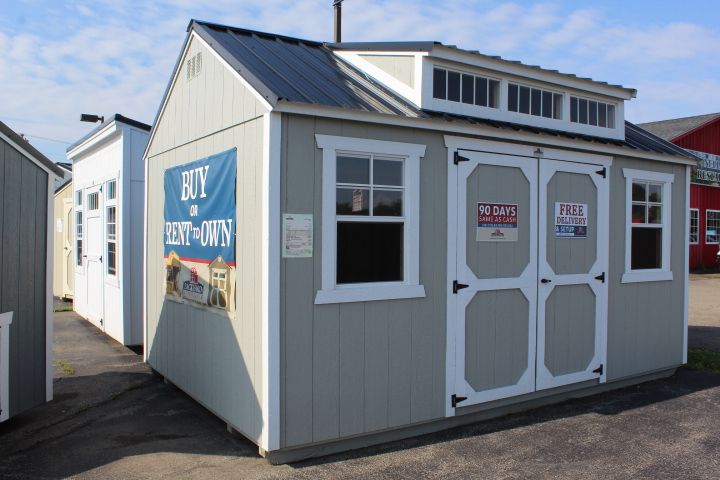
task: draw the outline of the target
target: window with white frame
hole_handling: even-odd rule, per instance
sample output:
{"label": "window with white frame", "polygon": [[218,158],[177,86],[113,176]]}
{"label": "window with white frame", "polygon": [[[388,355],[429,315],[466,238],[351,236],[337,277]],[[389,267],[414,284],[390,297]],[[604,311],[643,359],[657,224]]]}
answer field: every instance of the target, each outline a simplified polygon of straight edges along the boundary
{"label": "window with white frame", "polygon": [[322,135],[316,135],[317,145],[323,150],[322,289],[318,292],[315,303],[331,303],[420,297],[424,297],[424,288],[419,283],[419,176],[420,158],[424,156],[425,146],[412,144]]}
{"label": "window with white frame", "polygon": [[675,176],[658,172],[623,169],[626,182],[626,234],[625,257],[625,273],[622,279],[623,283],[649,281],[672,280],[672,273],[670,268],[671,236],[671,187]]}
{"label": "window with white frame", "polygon": [[699,244],[699,210],[696,208],[690,208],[689,243],[692,244]]}
{"label": "window with white frame", "polygon": [[93,211],[98,209],[99,207],[99,193],[97,192],[93,192],[95,193],[90,193],[88,196],[87,206],[88,210]]}
{"label": "window with white frame", "polygon": [[608,128],[615,128],[615,105],[578,97],[570,96],[570,122],[577,123]]}
{"label": "window with white frame", "polygon": [[83,216],[82,201],[83,195],[81,189],[75,193],[75,210],[76,242],[76,263],[79,267],[83,265]]}
{"label": "window with white frame", "polygon": [[521,85],[510,83],[508,85],[508,111],[555,119],[561,119],[562,115],[563,95],[559,93]]}
{"label": "window with white frame", "polygon": [[499,97],[500,81],[493,79],[481,76],[449,70],[443,68],[435,67],[433,70],[433,98],[492,108],[499,108]]}
{"label": "window with white frame", "polygon": [[107,260],[106,265],[106,273],[113,276],[117,276],[117,221],[116,216],[117,212],[116,197],[116,179],[106,181],[105,189],[106,197],[106,256]]}
{"label": "window with white frame", "polygon": [[705,242],[707,244],[720,244],[720,210],[706,210],[706,219]]}

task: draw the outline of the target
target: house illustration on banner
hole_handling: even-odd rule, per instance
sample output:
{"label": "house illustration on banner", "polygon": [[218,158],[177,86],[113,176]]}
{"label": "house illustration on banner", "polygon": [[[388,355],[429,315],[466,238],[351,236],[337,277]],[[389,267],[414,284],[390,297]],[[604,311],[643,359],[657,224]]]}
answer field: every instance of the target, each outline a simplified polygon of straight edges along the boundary
{"label": "house illustration on banner", "polygon": [[231,292],[231,267],[226,263],[220,254],[208,265],[210,284],[210,292],[208,298],[208,304],[215,307],[229,309],[230,303],[229,301]]}

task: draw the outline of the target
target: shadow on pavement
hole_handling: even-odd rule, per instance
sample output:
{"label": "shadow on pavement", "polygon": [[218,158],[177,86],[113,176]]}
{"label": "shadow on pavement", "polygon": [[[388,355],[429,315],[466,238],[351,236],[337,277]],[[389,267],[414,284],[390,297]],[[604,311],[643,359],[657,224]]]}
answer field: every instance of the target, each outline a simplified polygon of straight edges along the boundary
{"label": "shadow on pavement", "polygon": [[688,331],[688,344],[689,348],[699,348],[711,351],[720,352],[720,327],[708,326],[689,326]]}

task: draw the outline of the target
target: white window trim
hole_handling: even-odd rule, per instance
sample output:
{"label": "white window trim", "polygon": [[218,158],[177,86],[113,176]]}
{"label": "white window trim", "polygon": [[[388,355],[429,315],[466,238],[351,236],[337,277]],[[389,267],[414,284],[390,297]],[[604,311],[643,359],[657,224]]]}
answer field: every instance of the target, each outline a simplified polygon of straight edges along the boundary
{"label": "white window trim", "polygon": [[[118,184],[119,186],[119,177],[112,177],[103,181],[102,186],[102,197],[104,201],[103,221],[104,229],[103,228],[105,262],[103,266],[104,270],[104,275],[106,282],[117,286],[120,273],[121,265],[119,258],[120,235],[119,228],[120,224],[119,220],[120,211],[118,199],[119,195]],[[108,243],[110,242],[107,231],[108,225],[108,208],[115,207],[115,241],[115,274],[109,273],[109,266]],[[115,180],[115,197],[111,199],[108,198],[109,183]]]}
{"label": "white window trim", "polygon": [[[688,220],[689,224],[689,231],[688,240],[690,245],[698,245],[700,237],[700,217],[698,208],[689,208],[690,216]],[[694,242],[690,241],[690,235],[692,232],[692,211],[697,212],[697,230],[696,235],[697,241]]]}
{"label": "white window trim", "polygon": [[[86,262],[82,259],[82,263],[77,263],[81,254],[78,250],[78,241],[82,241],[82,250],[85,251],[86,247],[86,241],[85,243],[86,233],[85,198],[85,188],[79,188],[73,192],[73,237],[74,241],[73,245],[74,253],[74,267],[75,273],[84,275]],[[78,212],[82,217],[82,223],[78,224],[77,217]],[[82,230],[82,237],[78,238],[78,225]],[[77,199],[79,193],[81,202],[78,206]]]}
{"label": "white window trim", "polygon": [[[321,289],[317,293],[314,304],[327,304],[425,297],[425,288],[419,281],[419,212],[420,158],[425,155],[426,146],[415,144],[316,134],[317,147],[323,150],[322,209],[322,249],[321,253],[322,277]],[[405,159],[405,195],[404,274],[402,282],[385,282],[344,285],[336,285],[336,157],[338,152],[397,156]]]}
{"label": "white window trim", "polygon": [[[720,241],[714,242],[707,242],[708,220],[709,216],[708,213],[716,213],[720,214],[720,210],[712,209],[706,209],[705,212],[705,228],[704,241],[706,245],[719,245]],[[698,227],[699,225],[699,217],[698,219]]]}
{"label": "white window trim", "polygon": [[[671,214],[672,204],[671,191],[675,175],[651,171],[647,171],[624,168],[623,175],[626,180],[625,205],[625,270],[620,283],[628,283],[662,281],[673,281],[673,274],[671,270]],[[662,267],[658,269],[631,270],[632,220],[632,181],[644,181],[662,183]]]}

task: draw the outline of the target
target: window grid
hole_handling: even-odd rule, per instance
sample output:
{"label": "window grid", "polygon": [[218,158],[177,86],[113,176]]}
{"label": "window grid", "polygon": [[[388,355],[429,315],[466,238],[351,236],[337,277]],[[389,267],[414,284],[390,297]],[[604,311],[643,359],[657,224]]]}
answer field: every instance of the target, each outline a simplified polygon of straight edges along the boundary
{"label": "window grid", "polygon": [[699,244],[699,210],[696,208],[690,208],[690,221],[689,244]]}
{"label": "window grid", "polygon": [[117,202],[116,179],[111,179],[105,182],[105,196],[106,200],[105,217],[105,226],[106,266],[106,274],[110,276],[117,276],[118,264],[117,258],[118,254],[117,245]]}
{"label": "window grid", "polygon": [[574,96],[570,96],[570,122],[607,128],[615,128],[615,105],[594,100]]}
{"label": "window grid", "polygon": [[563,94],[546,90],[525,86],[513,83],[508,83],[508,111],[548,118],[557,119],[562,119]]}
{"label": "window grid", "polygon": [[[368,190],[368,215],[358,214],[336,214],[338,220],[347,221],[363,221],[363,219],[377,221],[381,221],[385,220],[395,222],[404,220],[405,199],[404,190],[404,177],[401,186],[380,184],[374,182],[375,166],[375,161],[390,161],[402,163],[402,159],[384,156],[366,155],[338,154],[338,158],[342,157],[346,158],[369,159],[369,183],[350,183],[336,182],[336,188],[338,191],[342,189],[354,189],[353,195],[355,200],[355,192]],[[402,211],[400,215],[375,215],[375,191],[401,192],[400,202]]]}
{"label": "window grid", "polygon": [[441,68],[435,67],[433,73],[433,97],[438,99],[485,107],[499,109],[499,97],[500,81],[482,76],[454,71]]}
{"label": "window grid", "polygon": [[115,200],[116,198],[116,180],[113,179],[106,182],[106,200]]}
{"label": "window grid", "polygon": [[79,267],[83,265],[83,212],[81,208],[76,211],[76,263]]}
{"label": "window grid", "polygon": [[87,202],[89,211],[90,210],[97,210],[99,207],[99,192],[95,192],[88,195],[88,200]]}
{"label": "window grid", "polygon": [[720,244],[720,210],[711,210],[707,209],[706,212],[706,219],[705,242],[707,244]]}

